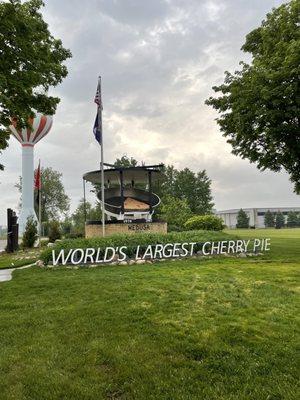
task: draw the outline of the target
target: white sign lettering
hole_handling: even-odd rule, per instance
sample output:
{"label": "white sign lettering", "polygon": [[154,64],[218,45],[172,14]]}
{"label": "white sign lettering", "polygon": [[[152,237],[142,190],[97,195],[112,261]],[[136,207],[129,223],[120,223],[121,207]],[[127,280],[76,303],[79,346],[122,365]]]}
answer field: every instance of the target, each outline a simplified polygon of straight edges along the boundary
{"label": "white sign lettering", "polygon": [[[158,244],[154,245],[142,246],[138,245],[135,252],[133,259],[138,260],[171,258],[186,257],[192,256],[195,252],[195,248],[198,249],[198,254],[205,256],[231,254],[253,252],[269,251],[271,242],[270,238],[256,238],[251,240],[208,241],[204,243],[198,243],[194,242]],[[109,263],[113,261],[124,261],[127,257],[127,246],[116,247],[96,248],[89,248],[83,249],[79,248],[66,250],[62,249],[57,252],[52,249],[52,257],[53,265],[62,265],[71,264],[75,265],[92,263],[94,264]]]}

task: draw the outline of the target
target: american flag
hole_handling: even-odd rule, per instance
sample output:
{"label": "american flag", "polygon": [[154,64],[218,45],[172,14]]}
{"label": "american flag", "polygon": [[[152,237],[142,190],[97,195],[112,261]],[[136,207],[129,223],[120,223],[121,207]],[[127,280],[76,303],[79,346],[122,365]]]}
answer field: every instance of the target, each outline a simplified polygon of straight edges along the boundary
{"label": "american flag", "polygon": [[102,111],[103,109],[101,94],[101,77],[99,77],[97,88],[95,96],[94,101],[98,106]]}
{"label": "american flag", "polygon": [[101,94],[101,77],[99,77],[97,88],[95,96],[94,101],[98,106],[95,121],[93,128],[93,132],[96,140],[97,140],[100,145],[102,145],[102,110],[103,110]]}

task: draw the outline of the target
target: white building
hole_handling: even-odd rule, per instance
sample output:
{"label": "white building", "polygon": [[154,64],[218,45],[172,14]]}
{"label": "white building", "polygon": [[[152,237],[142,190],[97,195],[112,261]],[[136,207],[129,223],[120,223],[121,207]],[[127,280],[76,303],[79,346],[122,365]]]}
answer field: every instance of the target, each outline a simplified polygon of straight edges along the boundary
{"label": "white building", "polygon": [[[249,218],[249,226],[257,228],[265,228],[264,222],[264,218],[265,214],[268,210],[275,214],[278,212],[282,212],[286,219],[288,214],[291,210],[297,213],[300,213],[300,207],[273,207],[269,208],[243,208]],[[240,209],[228,209],[230,210],[217,211],[216,214],[223,219],[225,225],[229,228],[236,228],[237,220],[237,216]]]}

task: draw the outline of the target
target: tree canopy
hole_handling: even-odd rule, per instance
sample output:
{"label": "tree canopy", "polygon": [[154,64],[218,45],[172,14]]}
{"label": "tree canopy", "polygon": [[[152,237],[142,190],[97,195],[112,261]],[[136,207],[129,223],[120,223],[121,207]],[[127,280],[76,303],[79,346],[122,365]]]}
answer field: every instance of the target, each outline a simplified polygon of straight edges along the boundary
{"label": "tree canopy", "polygon": [[164,221],[166,221],[169,225],[169,230],[179,230],[183,229],[185,222],[193,215],[188,205],[186,200],[180,200],[169,195],[165,197],[161,207],[161,213],[160,215]]}
{"label": "tree canopy", "polygon": [[269,210],[265,213],[264,220],[265,227],[268,227],[273,228],[275,224],[275,217],[273,213]]}
{"label": "tree canopy", "polygon": [[67,74],[67,69],[63,62],[71,56],[71,52],[63,47],[61,40],[54,38],[50,33],[42,15],[39,10],[44,5],[42,0],[30,0],[23,2],[19,0],[10,0],[8,1],[0,1],[0,54],[1,58],[0,71],[0,150],[7,148],[9,135],[7,128],[10,122],[10,117],[16,117],[19,125],[24,126],[28,124],[28,117],[35,111],[52,115],[55,111],[60,98],[47,95],[49,87],[58,85]]}
{"label": "tree canopy", "polygon": [[243,209],[240,209],[237,216],[237,221],[236,228],[249,228],[249,221],[250,219],[247,214]]}
{"label": "tree canopy", "polygon": [[123,155],[121,158],[117,158],[115,162],[114,161],[114,166],[119,167],[133,167],[137,166],[138,162],[137,160],[132,157],[129,158],[127,155]]}
{"label": "tree canopy", "polygon": [[276,229],[280,229],[280,228],[284,227],[285,223],[285,219],[283,213],[281,212],[277,212],[275,218],[275,227]]}
{"label": "tree canopy", "polygon": [[162,184],[158,189],[158,193],[163,200],[167,196],[172,196],[178,199],[187,201],[186,202],[193,214],[203,215],[206,214],[210,214],[214,205],[211,192],[211,180],[209,179],[205,170],[200,171],[196,173],[188,168],[184,168],[183,170],[178,170],[169,165],[164,167],[163,171],[165,176],[165,179]]}
{"label": "tree canopy", "polygon": [[[163,203],[166,198],[171,196],[180,200],[186,201],[189,208],[193,214],[203,215],[211,213],[214,205],[211,192],[211,181],[208,177],[206,171],[202,170],[196,173],[188,168],[184,168],[183,170],[178,170],[172,165],[163,165],[162,171],[164,175],[164,180],[163,178],[159,184],[153,184],[153,191],[161,197]],[[143,165],[143,163],[139,163],[135,158],[124,155],[113,163],[116,166],[123,166],[127,167],[134,166]],[[94,185],[98,191],[99,189],[100,185]],[[166,199],[169,204],[171,199]]]}
{"label": "tree canopy", "polygon": [[295,227],[299,226],[299,219],[297,213],[293,211],[291,211],[288,213],[287,220],[287,226],[290,227]]}
{"label": "tree canopy", "polygon": [[84,235],[84,231],[85,223],[86,220],[100,220],[101,218],[101,210],[99,205],[97,203],[93,208],[93,206],[90,202],[86,201],[84,205],[84,199],[81,199],[75,211],[72,213],[71,218],[71,232],[79,234]]}
{"label": "tree canopy", "polygon": [[[46,222],[50,220],[58,220],[61,216],[66,214],[69,210],[70,200],[66,193],[61,179],[63,174],[55,170],[50,167],[41,168],[41,176],[42,186],[41,193],[42,215],[42,222]],[[21,193],[22,187],[22,180],[20,176],[19,181],[16,186]],[[36,208],[36,212],[38,215],[38,211]]]}
{"label": "tree canopy", "polygon": [[232,74],[226,71],[224,83],[212,89],[221,96],[215,98],[211,96],[205,103],[211,105],[221,114],[217,120],[223,134],[232,146],[232,152],[257,164],[258,168],[262,170],[268,169],[279,172],[282,168],[288,172],[296,192],[300,194],[300,126],[299,122],[300,108],[300,31],[299,27],[300,15],[300,0],[294,0],[282,5],[268,14],[262,24],[247,35],[242,50],[252,55],[252,64],[241,62],[242,69]]}

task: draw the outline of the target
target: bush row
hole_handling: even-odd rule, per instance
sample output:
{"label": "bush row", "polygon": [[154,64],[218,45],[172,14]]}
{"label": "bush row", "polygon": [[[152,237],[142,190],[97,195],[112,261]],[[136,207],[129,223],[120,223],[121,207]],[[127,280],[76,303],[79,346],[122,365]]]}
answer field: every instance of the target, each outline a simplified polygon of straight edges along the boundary
{"label": "bush row", "polygon": [[129,235],[127,234],[120,234],[102,238],[103,237],[96,238],[84,239],[80,238],[76,239],[66,239],[57,243],[52,247],[48,248],[41,253],[41,258],[45,264],[52,263],[52,250],[58,251],[62,249],[68,250],[80,248],[84,249],[89,248],[98,248],[102,249],[101,256],[103,256],[106,247],[115,247],[125,246],[128,248],[125,252],[128,257],[132,257],[135,253],[138,245],[141,250],[146,248],[149,245],[176,243],[195,242],[199,244],[194,247],[195,251],[198,251],[203,243],[209,241],[219,241],[224,240],[237,239],[237,235],[230,235],[223,232],[209,231],[186,231],[184,232],[173,232],[165,234],[153,234],[149,233]]}

